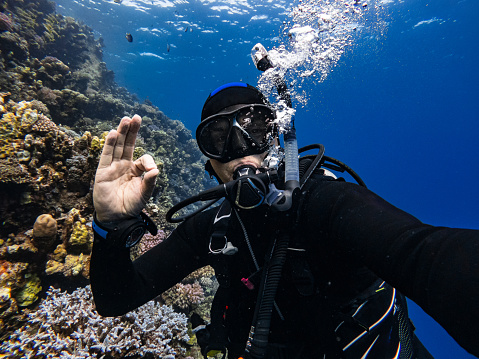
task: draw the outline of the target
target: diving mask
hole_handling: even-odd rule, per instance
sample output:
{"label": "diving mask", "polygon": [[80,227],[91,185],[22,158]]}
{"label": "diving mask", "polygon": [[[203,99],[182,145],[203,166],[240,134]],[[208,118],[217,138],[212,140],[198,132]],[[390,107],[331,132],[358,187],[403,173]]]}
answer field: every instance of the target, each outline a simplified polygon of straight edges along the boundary
{"label": "diving mask", "polygon": [[203,154],[209,158],[225,163],[234,159],[256,154],[260,154],[268,150],[274,138],[274,123],[275,115],[272,109],[266,105],[256,104],[250,104],[248,105],[242,105],[232,106],[203,120],[198,127],[196,133],[196,137],[199,147]]}

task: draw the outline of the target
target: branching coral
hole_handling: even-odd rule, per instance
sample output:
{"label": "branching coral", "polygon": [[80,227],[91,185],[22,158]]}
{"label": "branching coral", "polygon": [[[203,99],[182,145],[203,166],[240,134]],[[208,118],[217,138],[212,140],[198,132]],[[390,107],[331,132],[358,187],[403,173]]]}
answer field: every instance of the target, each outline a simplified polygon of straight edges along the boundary
{"label": "branching coral", "polygon": [[132,249],[130,254],[132,259],[133,260],[137,258],[155,246],[160,243],[166,238],[166,234],[163,230],[159,229],[157,235],[154,236],[150,233],[146,233],[138,244]]}
{"label": "branching coral", "polygon": [[40,304],[39,309],[29,314],[29,321],[26,326],[16,331],[9,340],[0,346],[0,352],[6,354],[11,358],[33,357],[38,358],[50,358],[57,354],[62,357],[89,358],[106,357],[113,358],[134,357],[171,358],[179,357],[186,352],[183,346],[189,339],[187,332],[187,317],[183,314],[175,313],[172,308],[152,301],[137,309],[121,317],[105,318],[101,317],[95,312],[90,287],[77,289],[71,294],[52,288],[47,292],[47,298]]}
{"label": "branching coral", "polygon": [[163,300],[168,304],[178,308],[184,310],[190,309],[196,305],[200,304],[204,299],[204,293],[203,289],[199,283],[197,282],[191,284],[185,284],[179,283],[162,294]]}

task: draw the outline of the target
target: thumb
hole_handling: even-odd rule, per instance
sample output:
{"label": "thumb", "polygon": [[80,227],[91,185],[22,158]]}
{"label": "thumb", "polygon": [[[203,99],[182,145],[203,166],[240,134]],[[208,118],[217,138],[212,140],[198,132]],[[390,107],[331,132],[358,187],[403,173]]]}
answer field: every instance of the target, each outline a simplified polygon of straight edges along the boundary
{"label": "thumb", "polygon": [[149,200],[153,192],[155,184],[159,171],[156,164],[152,156],[145,154],[136,160],[134,163],[137,169],[141,173],[145,173],[141,182],[141,196],[145,203]]}
{"label": "thumb", "polygon": [[153,169],[145,173],[141,184],[141,194],[143,199],[147,202],[151,196],[155,187],[156,179],[160,171],[156,168]]}

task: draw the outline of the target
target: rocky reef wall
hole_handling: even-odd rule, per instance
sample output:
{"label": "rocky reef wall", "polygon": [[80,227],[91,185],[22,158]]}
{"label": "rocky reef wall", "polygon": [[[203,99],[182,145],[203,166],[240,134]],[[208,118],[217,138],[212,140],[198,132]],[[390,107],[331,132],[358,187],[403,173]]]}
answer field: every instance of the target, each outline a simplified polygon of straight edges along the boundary
{"label": "rocky reef wall", "polygon": [[[162,239],[173,227],[164,221],[164,214],[172,204],[201,190],[207,182],[203,168],[204,161],[188,129],[180,122],[169,118],[149,101],[143,102],[115,83],[113,74],[102,60],[102,40],[94,37],[92,29],[70,17],[65,17],[55,12],[55,4],[47,0],[0,0],[0,253],[0,330],[3,339],[15,330],[21,330],[20,343],[30,331],[17,329],[24,324],[30,325],[28,314],[37,309],[49,286],[70,290],[88,285],[90,252],[92,241],[91,224],[93,208],[91,195],[94,175],[107,131],[116,127],[122,116],[138,114],[144,118],[137,143],[135,158],[149,152],[160,167],[160,174],[154,194],[146,209],[161,228],[160,237],[152,239],[147,236],[131,254],[137,255]],[[187,312],[205,301],[206,286],[201,287],[201,275],[177,288],[179,299],[171,291],[162,301]],[[207,278],[215,274],[208,271]]]}

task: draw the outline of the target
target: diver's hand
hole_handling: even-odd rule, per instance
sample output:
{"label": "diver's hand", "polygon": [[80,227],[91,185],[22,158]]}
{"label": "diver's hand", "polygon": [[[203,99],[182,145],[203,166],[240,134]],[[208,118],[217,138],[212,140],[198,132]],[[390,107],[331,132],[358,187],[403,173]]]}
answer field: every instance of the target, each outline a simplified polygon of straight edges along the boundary
{"label": "diver's hand", "polygon": [[151,155],[145,155],[134,161],[132,160],[136,138],[141,124],[141,117],[135,114],[133,118],[125,117],[121,120],[117,130],[112,130],[107,136],[96,173],[93,194],[93,201],[98,220],[102,222],[108,222],[122,219],[138,215],[151,196],[157,176],[159,171]]}

